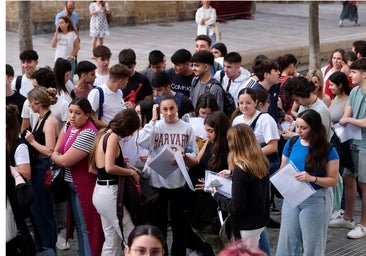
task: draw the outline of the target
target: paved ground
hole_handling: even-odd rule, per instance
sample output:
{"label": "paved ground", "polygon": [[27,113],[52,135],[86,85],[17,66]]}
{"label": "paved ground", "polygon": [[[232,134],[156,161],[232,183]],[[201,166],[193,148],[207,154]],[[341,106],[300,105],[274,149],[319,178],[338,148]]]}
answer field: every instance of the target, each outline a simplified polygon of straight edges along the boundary
{"label": "paved ground", "polygon": [[[280,4],[279,3],[257,3],[255,20],[230,20],[226,23],[220,24],[223,35],[223,41],[227,46],[229,51],[241,51],[246,56],[254,56],[261,53],[271,53],[285,49],[291,52],[306,47],[308,43],[308,4],[301,4],[297,3],[291,4],[286,3]],[[154,24],[139,26],[114,27],[110,29],[111,35],[104,43],[112,50],[112,59],[111,64],[118,63],[118,52],[125,48],[133,48],[137,55],[137,71],[146,67],[148,54],[151,50],[158,49],[165,53],[168,58],[179,48],[185,48],[193,51],[196,26],[193,21],[186,21],[174,23]],[[343,28],[338,28],[338,19],[341,9],[341,3],[322,3],[319,7],[319,22],[320,40],[322,45],[333,43],[332,47],[336,48],[338,43],[340,47],[350,49],[353,41],[366,38],[366,23],[364,19],[366,12],[366,3],[360,2],[359,13],[361,27],[354,27],[347,20]],[[347,229],[329,229],[328,236],[327,255],[366,255],[366,238],[357,240],[348,240],[346,237]],[[54,51],[49,44],[53,34],[42,34],[33,36],[33,44],[40,57],[39,67],[47,65],[53,66]],[[18,46],[18,35],[11,32],[6,32],[6,62],[14,67],[16,74],[21,74],[21,67],[18,59],[19,53]],[[79,60],[90,60],[91,52],[88,31],[80,31],[81,49],[78,55]],[[278,229],[270,229],[271,251],[273,256],[275,253],[278,234]],[[59,255],[68,256],[77,255],[77,245],[74,239],[71,250],[59,253]],[[355,220],[358,221],[360,216],[360,200],[357,200]],[[272,217],[279,220],[279,215]]]}
{"label": "paved ground", "polygon": [[[301,50],[308,45],[308,4],[291,4],[257,3],[255,20],[230,20],[226,23],[220,23],[223,37],[222,41],[227,45],[229,51],[238,51],[251,58],[260,53],[271,53],[286,49],[292,52]],[[105,40],[105,44],[112,50],[112,64],[118,62],[118,53],[125,48],[132,48],[136,51],[137,59],[137,71],[147,66],[148,53],[152,50],[159,49],[169,58],[177,49],[184,48],[193,51],[196,28],[194,21],[183,21],[185,22],[168,23],[134,26],[114,27],[110,29],[111,37]],[[355,27],[349,22],[345,22],[345,27],[338,28],[338,17],[341,10],[341,4],[327,3],[319,5],[319,22],[320,40],[322,45],[332,43],[332,48],[340,47],[351,48],[352,41],[366,38],[366,21],[362,20],[366,13],[366,3],[361,2],[359,6],[359,14],[361,27]],[[39,53],[39,66],[53,65],[55,51],[50,44],[53,34],[42,34],[33,36],[34,49]],[[19,60],[18,35],[12,32],[6,32],[6,62],[14,67],[17,75],[22,71]],[[91,54],[89,31],[80,31],[81,47],[78,56],[78,60],[90,60]]]}

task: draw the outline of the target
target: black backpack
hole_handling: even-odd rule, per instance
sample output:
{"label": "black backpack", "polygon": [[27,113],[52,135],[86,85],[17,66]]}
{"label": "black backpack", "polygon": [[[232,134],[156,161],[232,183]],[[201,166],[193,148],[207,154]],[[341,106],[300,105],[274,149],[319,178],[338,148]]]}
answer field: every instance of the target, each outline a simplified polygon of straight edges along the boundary
{"label": "black backpack", "polygon": [[[233,97],[228,91],[228,87],[227,90],[224,90],[220,82],[215,79],[211,79],[208,81],[208,85],[210,86],[206,86],[205,91],[205,93],[209,93],[213,85],[217,84],[218,85],[219,85],[223,92],[223,112],[229,117],[231,117],[231,115],[234,111],[236,109],[236,105]],[[198,77],[194,77],[195,81],[193,83],[193,88],[198,82],[199,78]]]}

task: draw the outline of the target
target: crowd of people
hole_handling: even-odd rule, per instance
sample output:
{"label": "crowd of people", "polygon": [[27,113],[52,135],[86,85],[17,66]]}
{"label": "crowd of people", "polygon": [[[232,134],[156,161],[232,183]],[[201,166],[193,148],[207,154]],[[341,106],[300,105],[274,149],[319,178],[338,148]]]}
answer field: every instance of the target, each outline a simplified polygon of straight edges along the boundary
{"label": "crowd of people", "polygon": [[[320,70],[310,70],[305,76],[296,71],[297,59],[290,52],[274,60],[262,55],[256,56],[251,71],[241,67],[242,57],[238,52],[228,52],[224,43],[212,41],[212,34],[197,34],[193,54],[187,49],[177,49],[170,58],[173,66],[167,70],[166,57],[160,50],[152,50],[149,55],[149,68],[136,71],[136,54],[132,48],[122,49],[118,56],[119,63],[110,65],[111,51],[102,41],[108,29],[100,34],[91,32],[93,61],[76,59],[79,48],[77,16],[74,11],[74,2],[67,1],[64,10],[56,15],[56,29],[51,45],[56,48],[55,64],[45,67],[38,67],[38,55],[36,50],[25,50],[19,55],[25,75],[15,76],[12,66],[6,64],[6,142],[9,179],[14,186],[25,183],[30,184],[34,201],[25,214],[19,212],[11,190],[6,190],[15,219],[23,220],[21,227],[23,233],[29,231],[23,222],[29,217],[36,235],[28,253],[47,252],[55,256],[58,250],[69,249],[68,239],[73,237],[76,228],[79,255],[123,255],[146,255],[147,251],[154,255],[186,255],[187,248],[203,255],[225,255],[240,244],[248,255],[270,255],[269,229],[271,221],[270,212],[281,212],[280,230],[276,255],[325,255],[328,226],[349,228],[348,238],[357,239],[366,236],[366,212],[362,210],[360,223],[356,225],[353,214],[357,191],[364,195],[366,191],[365,169],[366,133],[365,127],[366,106],[364,102],[366,87],[366,40],[355,41],[351,50],[335,49],[331,55],[329,64]],[[283,199],[282,209],[275,208],[274,197],[282,197],[270,183],[269,177],[290,162],[297,168],[296,180],[308,183],[316,192],[294,208]],[[65,179],[70,193],[67,203],[55,204],[52,196],[45,186],[44,178],[52,163],[65,169]],[[109,3],[97,1],[90,4],[91,24],[96,32],[97,26],[108,26],[106,16],[111,13]],[[332,127],[337,123],[346,128],[352,125],[360,130],[361,138],[338,143]],[[222,192],[217,185],[205,184],[206,170],[232,181],[230,196]],[[141,201],[141,209],[132,202],[132,187]],[[168,251],[167,238],[168,225],[172,232],[171,252]],[[228,113],[228,100],[231,96],[237,109]],[[202,13],[210,12],[209,1],[204,1]],[[362,196],[362,209],[366,209],[366,197]],[[225,247],[236,240],[243,240],[233,246]],[[66,227],[66,238],[59,232]],[[205,22],[209,18],[201,18],[201,27]],[[14,238],[9,233],[8,242]]]}

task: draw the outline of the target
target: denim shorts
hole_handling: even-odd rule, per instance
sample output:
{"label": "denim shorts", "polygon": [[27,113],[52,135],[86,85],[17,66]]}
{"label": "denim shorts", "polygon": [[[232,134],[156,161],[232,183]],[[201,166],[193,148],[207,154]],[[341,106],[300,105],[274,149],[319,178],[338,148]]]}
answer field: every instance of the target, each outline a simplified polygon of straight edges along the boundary
{"label": "denim shorts", "polygon": [[350,170],[345,168],[344,173],[355,177],[358,177],[358,181],[362,183],[366,183],[366,148],[360,148],[359,146],[352,144],[350,148],[351,150],[352,159],[354,163],[355,167],[355,171],[353,172]]}

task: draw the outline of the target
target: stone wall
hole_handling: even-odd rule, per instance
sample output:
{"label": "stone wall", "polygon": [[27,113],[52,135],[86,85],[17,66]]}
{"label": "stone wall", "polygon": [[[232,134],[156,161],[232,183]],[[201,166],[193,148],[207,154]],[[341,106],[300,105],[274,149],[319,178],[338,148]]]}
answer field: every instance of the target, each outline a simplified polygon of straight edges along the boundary
{"label": "stone wall", "polygon": [[[113,19],[110,26],[118,26],[142,24],[155,23],[164,23],[194,19],[195,12],[199,5],[199,1],[111,1],[110,4],[113,14]],[[63,9],[65,5],[65,1],[31,1],[32,32],[35,34],[49,33],[54,31],[54,19],[56,14]],[[6,1],[6,29],[17,33],[19,16],[18,11],[18,1]],[[88,8],[90,3],[89,1],[76,1],[76,10],[79,16],[80,29],[85,30],[89,28],[89,23],[90,17]]]}

